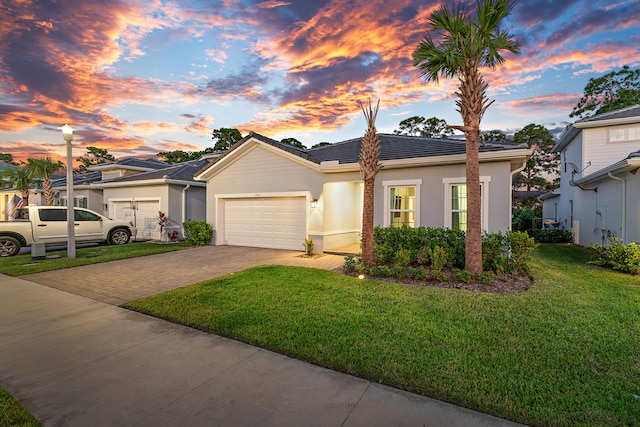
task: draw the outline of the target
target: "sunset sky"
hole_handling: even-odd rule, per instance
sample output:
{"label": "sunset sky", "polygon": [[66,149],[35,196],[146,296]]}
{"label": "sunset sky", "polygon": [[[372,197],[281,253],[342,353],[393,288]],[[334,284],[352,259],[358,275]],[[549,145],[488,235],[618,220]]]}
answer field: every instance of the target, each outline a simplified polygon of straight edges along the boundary
{"label": "sunset sky", "polygon": [[[434,0],[202,0],[150,1],[94,0],[9,0],[0,2],[3,20],[0,31],[0,152],[13,154],[14,159],[49,156],[62,160],[66,149],[58,127],[67,122],[76,129],[74,156],[84,155],[87,145],[105,148],[117,157],[154,157],[160,151],[182,150],[193,151],[212,146],[211,133],[214,128],[236,127],[244,134],[255,131],[276,139],[294,137],[308,146],[324,141],[335,142],[364,135],[365,123],[357,102],[381,98],[381,110],[377,122],[378,131],[392,133],[400,121],[414,115],[443,118],[450,124],[462,124],[454,104],[455,82],[440,81],[439,85],[422,81],[412,64],[411,54],[428,29],[427,18],[438,2]],[[499,129],[513,132],[530,123],[542,124],[556,133],[574,119],[568,118],[589,79],[626,66],[640,67],[640,0],[520,0],[504,25],[521,44],[520,56],[508,55],[504,67],[486,73],[490,97],[496,100],[483,119],[483,130]]]}

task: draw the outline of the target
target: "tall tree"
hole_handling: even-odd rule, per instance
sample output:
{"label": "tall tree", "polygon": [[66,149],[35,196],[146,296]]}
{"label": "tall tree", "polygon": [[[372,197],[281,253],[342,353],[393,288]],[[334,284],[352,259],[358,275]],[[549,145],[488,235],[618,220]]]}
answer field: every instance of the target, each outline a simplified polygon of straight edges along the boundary
{"label": "tall tree", "polygon": [[419,136],[425,121],[425,118],[420,116],[413,116],[403,120],[399,124],[399,129],[394,131],[394,133],[400,135]]}
{"label": "tall tree", "polygon": [[54,202],[54,196],[52,188],[51,177],[52,174],[61,169],[65,168],[65,164],[60,161],[54,161],[50,156],[45,158],[28,158],[27,160],[30,172],[33,178],[40,178],[42,181],[44,192],[45,205],[52,206]]}
{"label": "tall tree", "polygon": [[361,150],[359,156],[359,163],[362,177],[364,181],[363,210],[362,233],[362,260],[365,266],[372,266],[374,263],[374,200],[375,178],[381,167],[379,159],[381,149],[380,140],[375,126],[380,100],[373,109],[370,99],[369,104],[367,109],[362,103],[360,105],[367,123],[367,129],[361,143]]}
{"label": "tall tree", "polygon": [[576,117],[585,118],[589,116],[619,109],[628,106],[640,103],[640,69],[631,69],[626,65],[620,70],[611,72],[597,78],[591,78],[588,82],[584,89],[584,94],[572,111],[569,117]]}
{"label": "tall tree", "polygon": [[507,134],[499,130],[492,130],[487,132],[482,132],[481,138],[486,142],[491,142],[506,143],[511,142]]}
{"label": "tall tree", "polygon": [[533,152],[522,171],[514,176],[514,188],[526,187],[526,196],[522,203],[528,207],[532,204],[531,190],[538,190],[543,191],[549,187],[550,179],[559,173],[559,169],[558,154],[551,152],[555,142],[548,130],[543,125],[529,124],[522,129],[514,134],[514,142],[521,144],[526,144],[528,148],[532,148]]}
{"label": "tall tree", "polygon": [[213,149],[217,151],[222,151],[228,149],[242,138],[240,131],[234,128],[221,128],[217,129],[214,129],[212,133],[212,138],[215,142]]}
{"label": "tall tree", "polygon": [[[479,140],[481,119],[486,110],[492,103],[486,96],[487,85],[480,71],[480,67],[494,68],[505,61],[500,51],[519,53],[519,45],[508,32],[500,29],[500,23],[512,11],[512,3],[508,0],[478,0],[475,16],[464,10],[460,2],[450,9],[446,4],[441,4],[429,17],[430,30],[413,54],[414,64],[420,71],[425,80],[437,82],[440,76],[447,78],[457,78],[460,82],[456,103],[464,124],[460,126],[450,126],[465,133],[466,151],[467,223],[465,253],[465,268],[471,272],[477,274],[482,272],[482,250],[481,191],[479,177]],[[433,38],[440,41],[437,46]]]}
{"label": "tall tree", "polygon": [[157,155],[161,160],[171,164],[175,164],[197,159],[201,156],[200,152],[189,152],[181,150],[176,150],[172,151],[164,152],[159,152]]}
{"label": "tall tree", "polygon": [[2,171],[0,183],[4,189],[15,189],[20,191],[24,206],[29,206],[29,190],[32,185],[36,183],[36,182],[28,166],[12,169],[6,169]]}
{"label": "tall tree", "polygon": [[115,157],[109,153],[107,149],[90,146],[87,149],[87,153],[77,159],[80,165],[74,172],[79,173],[86,172],[91,165],[106,163],[110,162],[115,161]]}
{"label": "tall tree", "polygon": [[317,148],[329,145],[332,143],[324,141],[319,143],[318,143],[312,146],[311,148]]}
{"label": "tall tree", "polygon": [[304,149],[306,148],[300,141],[294,138],[285,138],[281,140],[282,143],[290,145],[297,148]]}
{"label": "tall tree", "polygon": [[395,134],[402,135],[422,136],[432,138],[445,138],[455,132],[450,128],[445,120],[434,117],[426,119],[424,117],[414,116],[399,122],[399,129],[394,131]]}

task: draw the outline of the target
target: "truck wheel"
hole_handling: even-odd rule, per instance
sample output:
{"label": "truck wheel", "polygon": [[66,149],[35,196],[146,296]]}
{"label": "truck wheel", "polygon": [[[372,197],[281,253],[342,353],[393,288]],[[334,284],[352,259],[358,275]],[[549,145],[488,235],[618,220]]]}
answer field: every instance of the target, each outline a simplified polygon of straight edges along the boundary
{"label": "truck wheel", "polygon": [[21,248],[20,242],[16,239],[12,237],[6,236],[2,236],[0,239],[0,257],[13,256],[17,255]]}
{"label": "truck wheel", "polygon": [[112,231],[110,235],[108,240],[109,244],[117,245],[124,244],[128,243],[130,239],[130,234],[127,230],[123,229],[117,229],[113,231]]}

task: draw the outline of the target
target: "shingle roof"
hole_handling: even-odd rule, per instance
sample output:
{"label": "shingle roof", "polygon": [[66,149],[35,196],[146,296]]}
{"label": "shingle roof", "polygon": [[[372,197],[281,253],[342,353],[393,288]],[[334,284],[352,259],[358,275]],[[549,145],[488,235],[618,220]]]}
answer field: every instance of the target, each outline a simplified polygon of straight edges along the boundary
{"label": "shingle roof", "polygon": [[604,113],[599,114],[586,118],[576,121],[576,123],[593,122],[593,121],[618,119],[629,118],[633,117],[640,116],[640,103],[635,105],[629,106],[624,108]]}
{"label": "shingle roof", "polygon": [[[80,174],[73,175],[73,184],[74,186],[90,184],[90,183],[98,181],[102,178],[102,173],[99,171],[92,171]],[[54,180],[52,180],[52,187],[56,188],[59,187],[66,187],[67,183],[66,175],[65,177]]]}
{"label": "shingle roof", "polygon": [[0,171],[2,171],[6,169],[17,169],[18,167],[18,166],[10,164],[4,162],[0,162]]}
{"label": "shingle roof", "polygon": [[[466,144],[464,140],[445,138],[432,138],[390,134],[379,134],[381,145],[380,161],[463,154],[466,152]],[[361,147],[361,138],[355,138],[343,142],[306,150],[310,156],[320,161],[337,161],[341,163],[357,163]],[[500,151],[512,149],[521,149],[527,145],[507,144],[487,143],[486,146],[480,145],[480,152]]]}
{"label": "shingle roof", "polygon": [[196,182],[193,178],[197,171],[203,167],[208,163],[206,159],[200,159],[177,164],[157,170],[131,175],[100,181],[102,183],[108,183],[131,182],[161,179],[167,179],[179,181],[191,181]]}
{"label": "shingle roof", "polygon": [[171,166],[170,164],[165,162],[154,159],[145,159],[125,158],[110,162],[102,163],[89,166],[89,170],[98,170],[108,168],[116,169],[123,166],[126,167],[140,168],[151,169],[159,169]]}

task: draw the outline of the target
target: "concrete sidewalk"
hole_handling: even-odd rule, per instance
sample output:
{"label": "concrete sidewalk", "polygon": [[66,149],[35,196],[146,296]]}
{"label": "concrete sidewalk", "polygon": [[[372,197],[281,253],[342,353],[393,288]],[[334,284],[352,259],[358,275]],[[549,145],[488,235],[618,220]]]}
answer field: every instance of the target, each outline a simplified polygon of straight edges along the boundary
{"label": "concrete sidewalk", "polygon": [[262,349],[116,307],[112,305],[17,278],[0,275],[0,386],[5,388],[47,426],[374,426],[513,426],[511,422],[325,369]]}

